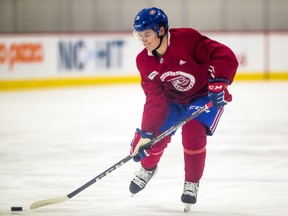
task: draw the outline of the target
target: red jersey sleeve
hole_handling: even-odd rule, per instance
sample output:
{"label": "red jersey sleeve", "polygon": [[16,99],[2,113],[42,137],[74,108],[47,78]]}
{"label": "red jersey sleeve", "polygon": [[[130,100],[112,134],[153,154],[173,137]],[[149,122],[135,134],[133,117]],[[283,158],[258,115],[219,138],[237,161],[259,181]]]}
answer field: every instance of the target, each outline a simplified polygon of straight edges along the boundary
{"label": "red jersey sleeve", "polygon": [[157,132],[160,127],[164,121],[168,112],[168,105],[165,93],[163,84],[159,82],[153,82],[150,80],[144,77],[142,77],[141,84],[142,87],[146,96],[146,102],[145,102],[143,114],[142,119],[141,129],[144,131],[153,132]]}
{"label": "red jersey sleeve", "polygon": [[211,78],[220,78],[229,80],[231,84],[232,83],[237,70],[238,64],[238,62],[235,55],[232,50],[228,47],[216,41],[210,39],[204,36],[198,41],[198,42],[195,46],[193,54],[194,58],[198,60],[201,65],[201,62],[209,62],[213,66],[213,70],[211,74]]}

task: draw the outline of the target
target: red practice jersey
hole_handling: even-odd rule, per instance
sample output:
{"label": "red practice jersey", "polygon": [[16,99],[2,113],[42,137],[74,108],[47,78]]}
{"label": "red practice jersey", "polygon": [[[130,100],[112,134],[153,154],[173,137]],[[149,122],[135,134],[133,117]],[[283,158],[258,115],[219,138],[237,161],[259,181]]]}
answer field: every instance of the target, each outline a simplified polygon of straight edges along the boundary
{"label": "red practice jersey", "polygon": [[164,121],[168,113],[168,105],[170,101],[176,103],[185,105],[195,98],[199,96],[207,95],[208,79],[215,78],[220,78],[228,80],[232,83],[234,77],[238,66],[238,63],[234,54],[228,47],[220,43],[210,39],[202,35],[196,30],[189,28],[179,28],[177,29],[170,29],[168,35],[168,47],[164,55],[159,58],[153,55],[145,49],[140,52],[136,59],[136,64],[141,76],[141,84],[146,96],[146,101],[144,106],[141,129],[144,131],[156,132]]}

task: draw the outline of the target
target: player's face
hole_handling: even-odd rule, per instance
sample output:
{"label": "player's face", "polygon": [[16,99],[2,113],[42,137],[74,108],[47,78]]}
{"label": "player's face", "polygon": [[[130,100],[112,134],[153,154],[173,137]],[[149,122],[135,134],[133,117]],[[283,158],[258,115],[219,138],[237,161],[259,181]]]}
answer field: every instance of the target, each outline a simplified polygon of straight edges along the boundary
{"label": "player's face", "polygon": [[157,48],[160,42],[160,40],[156,32],[151,29],[150,29],[140,32],[136,32],[137,36],[143,44],[147,50],[151,51]]}

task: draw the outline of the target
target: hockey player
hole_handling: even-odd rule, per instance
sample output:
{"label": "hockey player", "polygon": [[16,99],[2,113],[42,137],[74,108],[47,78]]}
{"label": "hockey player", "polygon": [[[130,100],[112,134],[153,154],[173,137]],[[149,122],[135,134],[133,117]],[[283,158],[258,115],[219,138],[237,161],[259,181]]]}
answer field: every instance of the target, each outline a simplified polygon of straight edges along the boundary
{"label": "hockey player", "polygon": [[206,152],[206,137],[213,135],[219,120],[223,112],[223,107],[233,99],[226,86],[231,84],[235,75],[238,65],[235,55],[228,47],[201,34],[197,30],[190,28],[175,28],[169,29],[167,16],[161,9],[153,7],[141,10],[136,16],[134,22],[134,35],[138,37],[145,47],[137,56],[136,62],[141,78],[141,85],[146,96],[142,118],[141,129],[137,128],[131,144],[130,154],[136,162],[141,161],[141,170],[132,180],[129,188],[131,193],[135,194],[142,190],[156,173],[159,161],[174,133],[149,147],[142,147],[163,132],[184,119],[200,107],[211,101],[213,105],[209,110],[182,126],[182,140],[184,159],[184,187],[181,200],[185,205],[184,211],[188,211],[191,205],[196,203],[200,180],[204,171]]}

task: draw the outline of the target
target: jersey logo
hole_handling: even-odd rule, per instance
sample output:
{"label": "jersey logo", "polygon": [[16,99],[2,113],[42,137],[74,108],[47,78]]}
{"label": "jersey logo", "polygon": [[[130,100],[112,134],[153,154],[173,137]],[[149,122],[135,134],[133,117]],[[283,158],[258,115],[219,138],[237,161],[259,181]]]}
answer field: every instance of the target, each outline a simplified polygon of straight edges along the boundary
{"label": "jersey logo", "polygon": [[162,74],[160,78],[163,83],[165,81],[170,83],[179,91],[186,91],[191,90],[195,83],[195,77],[192,75],[184,72],[178,71],[176,72],[167,72]]}
{"label": "jersey logo", "polygon": [[153,72],[149,74],[148,78],[152,80],[156,77],[155,76],[159,74],[157,71],[153,71]]}
{"label": "jersey logo", "polygon": [[186,62],[187,61],[181,60],[179,61],[179,65],[184,65]]}

